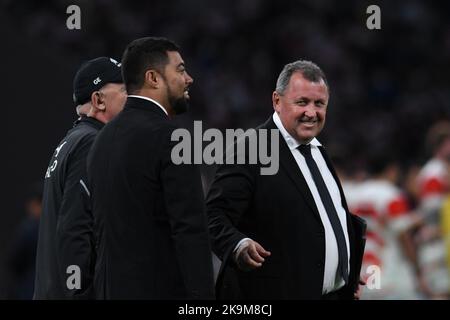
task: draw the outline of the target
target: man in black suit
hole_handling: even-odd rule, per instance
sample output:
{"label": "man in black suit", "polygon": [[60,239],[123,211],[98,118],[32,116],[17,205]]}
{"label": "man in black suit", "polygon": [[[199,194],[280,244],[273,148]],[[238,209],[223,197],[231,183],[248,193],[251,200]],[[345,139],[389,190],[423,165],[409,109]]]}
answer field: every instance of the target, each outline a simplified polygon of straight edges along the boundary
{"label": "man in black suit", "polygon": [[358,287],[361,252],[363,245],[362,233],[363,223],[349,213],[340,183],[324,149],[316,137],[324,127],[329,95],[329,89],[325,75],[317,65],[308,61],[297,61],[285,66],[280,75],[272,99],[275,112],[258,130],[279,129],[279,150],[271,150],[272,154],[278,151],[280,164],[278,172],[273,175],[260,175],[261,164],[227,164],[219,167],[207,197],[207,211],[214,252],[224,261],[216,283],[217,298],[275,299],[353,299]]}
{"label": "man in black suit", "polygon": [[97,241],[97,258],[94,283],[97,299],[209,299],[214,297],[212,262],[199,168],[192,165],[175,165],[171,158],[171,151],[176,142],[171,141],[171,135],[177,127],[171,121],[171,116],[187,111],[188,91],[193,80],[187,72],[177,46],[165,38],[149,38],[136,39],[127,46],[122,59],[122,73],[129,97],[122,113],[105,127],[94,143],[88,158],[88,173]]}

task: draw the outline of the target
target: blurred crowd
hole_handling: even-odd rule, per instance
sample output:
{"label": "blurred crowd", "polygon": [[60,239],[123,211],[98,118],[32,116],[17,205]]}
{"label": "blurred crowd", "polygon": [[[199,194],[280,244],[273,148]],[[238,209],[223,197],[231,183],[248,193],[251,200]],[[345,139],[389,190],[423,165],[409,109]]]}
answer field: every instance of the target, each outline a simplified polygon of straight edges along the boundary
{"label": "blurred crowd", "polygon": [[[229,128],[247,128],[257,126],[271,115],[271,96],[277,76],[284,64],[301,58],[314,61],[324,69],[330,83],[331,95],[327,123],[320,139],[328,148],[346,181],[345,188],[350,208],[370,221],[365,264],[382,266],[382,290],[370,290],[365,293],[367,298],[447,298],[450,286],[448,261],[450,232],[449,164],[450,159],[450,89],[450,79],[446,72],[450,67],[450,20],[445,16],[450,9],[449,2],[401,1],[378,1],[382,15],[381,30],[370,31],[366,27],[368,1],[353,0],[337,3],[331,0],[279,1],[250,0],[212,1],[193,0],[139,1],[74,0],[35,2],[2,0],[0,9],[10,17],[16,32],[26,37],[34,38],[58,54],[79,62],[101,55],[120,57],[125,45],[133,39],[148,35],[161,35],[175,40],[181,47],[189,71],[194,77],[191,118],[204,120],[204,127]],[[82,29],[74,32],[65,28],[66,8],[72,4],[80,5],[82,15]],[[12,286],[29,277],[28,273],[17,274],[16,249],[10,258],[11,274],[23,280],[11,280]],[[17,232],[20,240],[24,230],[34,230],[31,222]]]}
{"label": "blurred crowd", "polygon": [[367,283],[362,292],[362,299],[450,299],[450,121],[440,121],[433,125],[426,135],[426,148],[428,152],[428,158],[422,165],[405,168],[399,160],[387,149],[377,149],[367,150],[361,162],[356,167],[346,158],[335,157],[350,210],[367,220],[367,236],[361,276]]}
{"label": "blurred crowd", "polygon": [[[2,9],[8,14],[19,31],[30,37],[41,40],[47,47],[66,57],[72,57],[80,62],[101,55],[109,55],[120,58],[126,44],[137,37],[149,35],[161,35],[173,39],[181,46],[188,68],[195,81],[193,88],[193,112],[210,126],[219,128],[250,127],[258,124],[267,118],[271,108],[270,98],[278,74],[285,63],[301,58],[316,62],[327,74],[331,88],[331,97],[328,121],[325,132],[326,140],[352,151],[368,143],[372,144],[388,139],[395,142],[397,155],[409,161],[424,155],[422,147],[410,148],[410,144],[423,145],[424,134],[433,122],[450,115],[449,79],[444,71],[450,67],[450,23],[446,17],[450,4],[443,1],[378,1],[381,11],[381,30],[370,31],[366,27],[366,9],[370,2],[353,0],[337,4],[332,0],[278,1],[256,0],[209,1],[199,0],[136,1],[72,0],[39,2],[3,0]],[[81,9],[81,30],[75,31],[66,29],[66,7],[77,3]]]}

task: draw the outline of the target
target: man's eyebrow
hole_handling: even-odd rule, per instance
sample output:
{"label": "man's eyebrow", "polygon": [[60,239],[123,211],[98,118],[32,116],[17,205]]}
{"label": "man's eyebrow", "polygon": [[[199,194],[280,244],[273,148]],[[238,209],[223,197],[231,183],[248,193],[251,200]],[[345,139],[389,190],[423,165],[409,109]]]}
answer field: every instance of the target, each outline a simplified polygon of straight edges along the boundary
{"label": "man's eyebrow", "polygon": [[178,64],[177,67],[177,68],[184,67],[185,67],[185,66],[184,62],[182,62]]}

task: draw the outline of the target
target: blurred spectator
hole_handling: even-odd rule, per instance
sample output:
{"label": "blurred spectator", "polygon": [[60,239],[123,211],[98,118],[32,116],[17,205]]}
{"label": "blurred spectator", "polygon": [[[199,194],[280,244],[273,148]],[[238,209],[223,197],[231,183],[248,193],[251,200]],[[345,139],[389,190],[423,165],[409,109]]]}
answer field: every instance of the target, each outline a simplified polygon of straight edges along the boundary
{"label": "blurred spectator", "polygon": [[[394,160],[391,150],[369,154],[367,159],[368,179],[349,188],[344,186],[350,210],[364,218],[368,225],[366,247],[363,262],[362,277],[365,281],[374,272],[368,267],[377,266],[380,270],[380,288],[372,288],[369,281],[367,286],[362,289],[361,299],[417,299],[421,297],[416,289],[423,284],[415,279],[420,280],[420,271],[417,267],[416,253],[412,237],[408,233],[411,226],[415,224],[417,220],[410,210],[404,193],[396,186],[399,176],[399,167]],[[426,287],[421,287],[425,291],[429,292]]]}
{"label": "blurred spectator", "polygon": [[37,182],[30,186],[25,203],[26,216],[19,226],[13,239],[9,254],[7,258],[7,268],[10,276],[9,287],[9,298],[20,300],[32,300],[34,289],[35,269],[36,253],[39,229],[39,220],[42,210],[42,182]]}
{"label": "blurred spectator", "polygon": [[[447,194],[445,197],[441,211],[441,220],[442,234],[444,241],[446,249],[446,256],[448,276],[450,277],[450,192],[447,192]],[[450,173],[450,160],[447,167]],[[449,177],[448,183],[450,184],[450,174]],[[449,290],[450,292],[450,288],[448,288]]]}
{"label": "blurred spectator", "polygon": [[425,164],[418,175],[417,181],[419,193],[419,211],[422,215],[424,220],[424,225],[420,228],[417,239],[420,244],[419,258],[421,267],[427,277],[427,282],[434,293],[444,298],[449,298],[450,279],[446,262],[446,248],[442,232],[443,230],[441,223],[443,222],[441,215],[444,201],[449,191],[449,177],[448,164],[450,161],[450,123],[446,122],[438,122],[429,129],[426,141],[427,147],[430,151],[431,157]]}
{"label": "blurred spectator", "polygon": [[426,139],[427,147],[431,152],[431,158],[425,164],[418,175],[418,184],[419,196],[421,203],[421,209],[432,221],[436,223],[438,216],[436,210],[441,207],[443,198],[450,189],[449,178],[449,174],[447,164],[450,160],[450,122],[440,122],[431,127]]}
{"label": "blurred spectator", "polygon": [[416,161],[408,165],[404,165],[402,169],[402,175],[400,179],[400,186],[404,191],[412,208],[416,208],[418,206],[419,198],[419,187],[417,183],[417,178],[419,173],[421,169],[421,165]]}

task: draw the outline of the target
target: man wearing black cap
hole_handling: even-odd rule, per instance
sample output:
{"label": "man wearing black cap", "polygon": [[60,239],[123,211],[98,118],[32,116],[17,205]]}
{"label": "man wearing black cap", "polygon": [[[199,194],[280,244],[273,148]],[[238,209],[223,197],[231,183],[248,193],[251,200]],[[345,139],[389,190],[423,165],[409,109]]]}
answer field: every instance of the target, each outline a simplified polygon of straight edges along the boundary
{"label": "man wearing black cap", "polygon": [[116,115],[121,111],[126,99],[126,92],[122,81],[120,64],[112,58],[100,57],[89,61],[82,65],[75,76],[73,84],[74,94],[73,96],[79,118],[58,145],[51,159],[45,175],[43,202],[43,209],[40,226],[37,256],[34,299],[87,299],[91,297],[94,260],[94,242],[92,232],[92,218],[88,204],[89,190],[86,185],[86,160],[88,152],[99,130]]}

